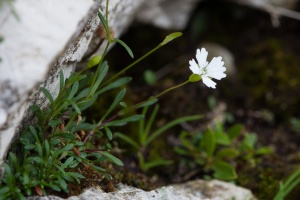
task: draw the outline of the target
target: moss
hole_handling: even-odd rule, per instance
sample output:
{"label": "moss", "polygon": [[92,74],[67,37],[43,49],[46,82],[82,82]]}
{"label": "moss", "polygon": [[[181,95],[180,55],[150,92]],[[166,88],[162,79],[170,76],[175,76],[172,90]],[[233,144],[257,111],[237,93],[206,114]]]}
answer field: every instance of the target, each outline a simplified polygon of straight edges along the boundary
{"label": "moss", "polygon": [[238,169],[238,178],[237,182],[239,186],[245,187],[251,190],[258,199],[271,200],[275,196],[279,189],[279,183],[289,176],[291,172],[291,163],[288,162],[286,158],[273,155],[269,155],[271,156],[266,156],[257,161],[257,165],[254,167],[247,165],[240,165]]}
{"label": "moss", "polygon": [[270,38],[265,41],[254,46],[248,49],[247,54],[248,52],[247,58],[240,65],[240,76],[243,85],[247,103],[253,105],[259,105],[273,111],[276,116],[281,118],[288,117],[299,114],[297,110],[300,94],[300,81],[299,77],[300,71],[299,65],[300,59],[292,53],[288,51],[284,51],[282,42],[279,40],[274,38]]}

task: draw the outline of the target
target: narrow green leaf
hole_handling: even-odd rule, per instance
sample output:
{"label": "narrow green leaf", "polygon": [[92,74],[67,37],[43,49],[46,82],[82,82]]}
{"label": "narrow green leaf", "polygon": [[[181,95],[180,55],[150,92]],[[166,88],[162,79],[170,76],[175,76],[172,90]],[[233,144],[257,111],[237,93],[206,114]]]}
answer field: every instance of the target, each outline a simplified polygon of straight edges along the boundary
{"label": "narrow green leaf", "polygon": [[73,161],[75,159],[73,157],[69,157],[64,163],[62,166],[63,169],[67,168]]}
{"label": "narrow green leaf", "polygon": [[73,144],[69,144],[67,145],[61,149],[57,150],[55,153],[58,155],[63,154],[61,153],[66,152],[73,148],[74,145]]}
{"label": "narrow green leaf", "polygon": [[180,32],[176,32],[172,33],[170,35],[166,36],[166,37],[162,43],[160,44],[163,45],[164,45],[177,38],[178,37],[179,37],[183,34]]}
{"label": "narrow green leaf", "polygon": [[86,97],[88,94],[90,90],[90,87],[86,88],[80,91],[79,93],[75,98],[76,101],[83,98],[87,98]]}
{"label": "narrow green leaf", "polygon": [[130,77],[124,77],[122,78],[121,78],[115,81],[104,87],[98,91],[97,90],[96,95],[99,95],[109,90],[117,88],[130,82],[133,79]]}
{"label": "narrow green leaf", "polygon": [[150,116],[149,120],[146,121],[148,121],[144,130],[141,137],[141,143],[142,145],[145,144],[146,141],[150,131],[155,118],[156,118],[157,113],[159,108],[159,105],[155,105],[155,107]]}
{"label": "narrow green leaf", "polygon": [[255,153],[257,155],[267,155],[273,153],[273,149],[269,147],[260,147],[262,148],[258,148]]}
{"label": "narrow green leaf", "polygon": [[237,137],[241,134],[244,127],[242,124],[237,124],[232,126],[231,126],[227,132],[228,137],[229,135],[230,140],[232,140]]}
{"label": "narrow green leaf", "polygon": [[150,169],[158,166],[167,165],[173,164],[173,161],[170,160],[156,159],[155,160],[149,161],[144,164],[144,170],[146,171]]}
{"label": "narrow green leaf", "polygon": [[131,57],[134,58],[133,52],[132,51],[128,46],[128,45],[121,40],[117,38],[115,38],[114,37],[113,42],[117,42],[123,46]]}
{"label": "narrow green leaf", "polygon": [[212,157],[214,153],[216,145],[216,141],[215,134],[211,131],[213,130],[209,129],[208,130],[204,132],[203,137],[203,139],[201,141],[201,146],[206,152],[209,157]]}
{"label": "narrow green leaf", "polygon": [[242,144],[245,148],[249,149],[253,149],[257,140],[257,136],[254,134],[246,134]]}
{"label": "narrow green leaf", "polygon": [[127,104],[124,102],[120,102],[119,104],[124,108],[128,108]]}
{"label": "narrow green leaf", "polygon": [[78,90],[79,88],[79,83],[77,80],[72,86],[71,91],[67,98],[69,100],[71,100],[74,96]]}
{"label": "narrow green leaf", "polygon": [[113,138],[111,130],[107,127],[106,126],[104,127],[107,137],[110,139],[108,140],[112,140],[112,136]]}
{"label": "narrow green leaf", "polygon": [[119,120],[117,120],[107,123],[106,126],[122,126],[128,123],[129,122],[139,121],[140,120],[144,118],[144,116],[142,115],[135,115]]}
{"label": "narrow green leaf", "polygon": [[56,127],[58,125],[62,124],[62,121],[59,119],[55,119],[57,120],[52,120],[47,124],[50,126]]}
{"label": "narrow green leaf", "polygon": [[0,195],[3,196],[7,193],[8,193],[10,189],[9,186],[2,186],[4,187],[0,188]]}
{"label": "narrow green leaf", "polygon": [[59,187],[55,185],[50,183],[49,186],[50,188],[56,191],[60,192],[61,191],[60,187]]}
{"label": "narrow green leaf", "polygon": [[68,192],[67,185],[66,181],[59,177],[58,176],[58,181],[60,185],[61,188],[66,192]]}
{"label": "narrow green leaf", "polygon": [[231,140],[229,139],[228,135],[224,134],[226,133],[221,132],[217,132],[216,134],[215,132],[216,143],[218,144],[225,145],[227,146],[231,144]]}
{"label": "narrow green leaf", "polygon": [[192,116],[188,116],[176,119],[168,123],[162,127],[153,132],[148,138],[146,142],[145,143],[146,147],[148,145],[156,138],[165,131],[172,127],[181,123],[191,121],[198,120],[204,117],[201,115],[190,115]]}
{"label": "narrow green leaf", "polygon": [[59,136],[57,137],[67,139],[71,140],[75,140],[76,138],[76,136],[74,134],[70,133],[59,133],[57,134],[53,135],[55,136]]}
{"label": "narrow green leaf", "polygon": [[44,87],[40,87],[40,89],[51,103],[52,105],[54,101],[52,96],[49,91],[45,88]]}
{"label": "narrow green leaf", "polygon": [[132,139],[129,137],[123,134],[118,132],[119,133],[115,133],[115,135],[116,137],[121,139],[137,149],[139,149],[140,145]]}
{"label": "narrow green leaf", "polygon": [[43,159],[40,157],[33,157],[33,161],[34,161],[39,164],[43,164],[44,163],[44,159]]}
{"label": "narrow green leaf", "polygon": [[50,146],[48,140],[45,140],[44,144],[45,154],[45,158],[49,157],[50,153]]}
{"label": "narrow green leaf", "polygon": [[79,75],[79,77],[76,73],[72,73],[71,75],[67,80],[67,85],[70,86],[74,84],[74,83],[83,79],[87,77],[86,75]]}
{"label": "narrow green leaf", "polygon": [[232,159],[238,156],[239,155],[239,151],[237,149],[233,148],[225,148],[220,150],[219,150],[216,155],[217,158],[222,159]]}
{"label": "narrow green leaf", "polygon": [[39,156],[42,157],[43,157],[43,152],[42,147],[40,143],[37,143],[36,146],[36,150]]}
{"label": "narrow green leaf", "polygon": [[101,154],[110,160],[115,164],[119,166],[124,166],[124,165],[121,160],[107,152],[100,151],[102,152],[99,153]]}
{"label": "narrow green leaf", "polygon": [[80,163],[79,161],[75,160],[71,163],[70,162],[69,168],[73,168],[77,167]]}
{"label": "narrow green leaf", "polygon": [[88,108],[97,100],[97,96],[95,94],[93,97],[87,100],[82,101],[77,103],[78,106],[80,106],[80,110],[83,111]]}
{"label": "narrow green leaf", "polygon": [[139,105],[137,108],[140,108],[152,105],[158,101],[158,99],[157,98],[153,98],[149,100],[148,100],[145,102]]}
{"label": "narrow green leaf", "polygon": [[184,149],[177,147],[175,147],[174,150],[177,154],[185,156],[188,155],[190,155],[190,152],[189,152]]}
{"label": "narrow green leaf", "polygon": [[105,18],[99,10],[98,15],[98,16],[101,22],[105,29],[108,40],[110,39],[110,30],[107,25],[107,23],[105,19]]}
{"label": "narrow green leaf", "polygon": [[88,96],[91,97],[96,91],[106,75],[108,71],[108,67],[107,63],[103,63],[101,67],[100,68],[98,75],[97,73],[97,78],[95,83],[93,83],[95,84],[91,86],[91,88],[90,92]]}
{"label": "narrow green leaf", "polygon": [[230,164],[226,162],[222,161],[216,161],[213,166],[214,173],[214,177],[223,180],[233,180],[237,178],[238,177],[234,167]]}
{"label": "narrow green leaf", "polygon": [[65,83],[63,71],[62,73],[62,70],[60,70],[60,88],[59,92],[61,93],[63,91]]}
{"label": "narrow green leaf", "polygon": [[9,186],[14,186],[15,184],[15,179],[13,173],[12,175],[12,171],[10,167],[7,163],[4,163],[3,165],[7,179],[7,182]]}
{"label": "narrow green leaf", "polygon": [[81,115],[81,111],[77,104],[73,101],[70,100],[70,103],[75,110],[79,115]]}
{"label": "narrow green leaf", "polygon": [[113,102],[109,108],[103,116],[101,120],[102,121],[106,118],[119,103],[123,98],[126,92],[126,89],[125,88],[123,89],[118,93]]}

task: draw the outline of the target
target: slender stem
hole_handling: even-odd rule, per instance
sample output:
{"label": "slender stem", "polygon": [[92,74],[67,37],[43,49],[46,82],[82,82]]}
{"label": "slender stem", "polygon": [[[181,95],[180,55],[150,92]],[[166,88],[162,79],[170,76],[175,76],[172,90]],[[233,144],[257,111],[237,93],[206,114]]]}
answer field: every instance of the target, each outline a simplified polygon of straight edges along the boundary
{"label": "slender stem", "polygon": [[75,119],[77,115],[77,113],[74,113],[72,117],[71,117],[66,125],[65,124],[64,130],[68,130],[68,129],[71,124]]}
{"label": "slender stem", "polygon": [[[95,74],[93,78],[91,86],[93,86],[95,84],[99,71],[103,61],[104,55],[105,55],[107,51],[110,44],[110,42],[108,41],[104,50],[103,55],[103,56],[102,56],[97,69]],[[90,98],[90,94],[88,95],[87,95],[86,99]]]}
{"label": "slender stem", "polygon": [[130,107],[123,111],[125,112],[121,113],[124,114],[129,111],[137,108],[141,105],[148,101],[152,99],[155,99],[170,91],[185,85],[186,84],[190,82],[189,80],[188,80],[184,82],[175,86],[169,88],[155,96],[153,96],[146,100],[134,105]]}
{"label": "slender stem", "polygon": [[175,86],[169,88],[155,96],[152,98],[157,98],[170,91],[180,87],[190,82],[189,80],[188,80],[184,82]]}
{"label": "slender stem", "polygon": [[126,67],[113,76],[108,80],[101,85],[104,86],[111,82],[111,81],[115,79],[120,75],[122,74],[129,69],[147,57],[151,54],[158,49],[164,45],[159,44],[159,45],[154,48],[144,55]]}
{"label": "slender stem", "polygon": [[[108,6],[109,0],[106,0],[106,14],[105,12],[106,18],[106,25],[109,29],[108,24]],[[107,39],[110,40],[110,38]]]}

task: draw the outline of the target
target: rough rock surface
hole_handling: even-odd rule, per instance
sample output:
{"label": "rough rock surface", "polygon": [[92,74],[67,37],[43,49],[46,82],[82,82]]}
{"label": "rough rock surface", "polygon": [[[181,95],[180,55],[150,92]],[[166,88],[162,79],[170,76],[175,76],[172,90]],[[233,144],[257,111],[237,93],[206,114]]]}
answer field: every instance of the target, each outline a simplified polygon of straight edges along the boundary
{"label": "rough rock surface", "polygon": [[[117,191],[109,193],[105,193],[99,188],[92,188],[87,190],[79,196],[75,197],[75,196],[68,198],[68,200],[122,200],[126,199],[131,200],[193,200],[233,200],[231,199],[240,200],[254,200],[256,199],[253,194],[249,190],[233,185],[233,184],[215,180],[210,181],[196,180],[185,183],[173,185],[159,188],[151,191],[146,191],[121,184],[117,185]],[[27,198],[27,200],[62,200],[62,198],[54,196],[40,197],[35,196]]]}

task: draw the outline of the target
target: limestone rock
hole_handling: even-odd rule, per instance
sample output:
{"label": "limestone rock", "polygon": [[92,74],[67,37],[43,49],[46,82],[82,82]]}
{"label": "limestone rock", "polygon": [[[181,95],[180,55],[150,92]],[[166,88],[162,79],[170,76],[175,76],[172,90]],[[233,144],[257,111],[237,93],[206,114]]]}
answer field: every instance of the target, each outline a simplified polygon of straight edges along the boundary
{"label": "limestone rock", "polygon": [[150,23],[161,28],[167,29],[171,29],[180,30],[184,29],[191,14],[197,3],[198,3],[202,0],[153,0],[147,1],[141,6],[137,15],[137,20],[146,23]]}
{"label": "limestone rock", "polygon": [[[117,191],[109,193],[105,193],[99,188],[90,188],[80,195],[76,197],[74,196],[67,199],[68,200],[122,200],[126,199],[135,200],[198,200],[233,200],[231,199],[240,200],[256,200],[255,196],[249,190],[236,186],[232,184],[216,180],[208,181],[200,180],[196,180],[185,183],[167,186],[163,187],[150,191],[146,191],[125,185],[121,184],[117,185]],[[61,200],[63,199],[55,196],[39,197],[28,197],[27,200]]]}

